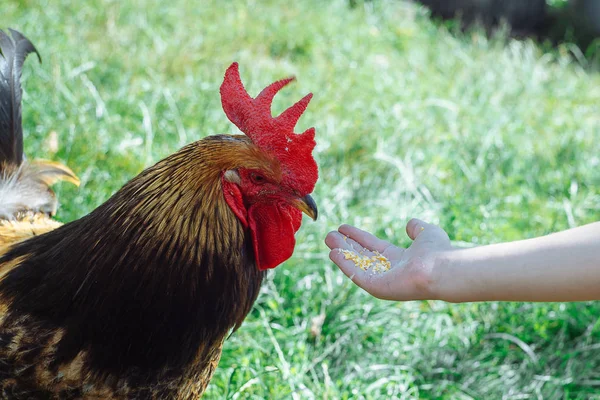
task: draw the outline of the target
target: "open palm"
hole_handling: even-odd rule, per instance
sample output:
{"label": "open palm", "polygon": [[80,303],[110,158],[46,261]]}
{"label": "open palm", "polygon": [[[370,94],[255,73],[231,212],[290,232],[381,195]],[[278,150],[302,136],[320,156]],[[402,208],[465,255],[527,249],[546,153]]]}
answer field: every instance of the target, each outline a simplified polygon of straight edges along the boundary
{"label": "open palm", "polygon": [[[380,239],[370,233],[348,225],[343,225],[339,227],[338,231],[330,232],[324,241],[331,250],[330,255],[331,260],[349,277],[359,286],[374,296],[382,299],[403,301],[435,298],[435,268],[442,259],[442,254],[453,249],[445,231],[438,227],[413,218],[407,225],[406,232],[413,242],[408,248],[402,248]],[[391,262],[391,270],[381,273],[376,273],[369,270],[365,271],[355,265],[353,261],[346,258],[340,250],[349,250],[361,255],[372,256],[377,252],[385,256]]]}

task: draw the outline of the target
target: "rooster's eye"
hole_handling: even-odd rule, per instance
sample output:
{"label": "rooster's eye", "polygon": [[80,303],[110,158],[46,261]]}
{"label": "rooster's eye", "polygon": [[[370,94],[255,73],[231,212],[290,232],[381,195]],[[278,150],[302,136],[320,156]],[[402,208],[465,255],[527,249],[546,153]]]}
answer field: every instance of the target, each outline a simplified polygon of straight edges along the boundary
{"label": "rooster's eye", "polygon": [[259,174],[253,173],[252,175],[251,173],[251,178],[254,184],[261,184],[265,182],[266,181],[265,177]]}

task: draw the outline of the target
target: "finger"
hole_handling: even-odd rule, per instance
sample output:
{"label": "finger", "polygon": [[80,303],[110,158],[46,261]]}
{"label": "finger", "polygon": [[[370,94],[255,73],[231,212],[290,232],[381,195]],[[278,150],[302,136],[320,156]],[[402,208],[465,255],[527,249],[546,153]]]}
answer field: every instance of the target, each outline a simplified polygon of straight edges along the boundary
{"label": "finger", "polygon": [[373,281],[374,275],[368,272],[363,270],[355,264],[352,260],[346,259],[344,254],[339,251],[341,250],[336,248],[331,251],[329,255],[330,259],[340,268],[340,270],[356,284],[363,289],[372,294],[373,294]]}
{"label": "finger", "polygon": [[339,227],[338,231],[352,239],[362,246],[368,250],[375,251],[382,253],[392,244],[384,240],[378,238],[370,233],[349,225],[344,224]]}
{"label": "finger", "polygon": [[333,231],[328,233],[325,239],[325,243],[330,249],[339,248],[344,248],[345,244],[344,237],[343,235],[336,231]]}
{"label": "finger", "polygon": [[326,245],[331,249],[338,248],[338,249],[357,250],[362,249],[362,246],[348,238],[348,237],[336,231],[332,231],[326,236],[325,241]]}
{"label": "finger", "polygon": [[353,239],[342,234],[334,231],[329,233],[326,237],[325,242],[330,249],[340,249],[349,250],[362,255],[371,256],[375,254],[365,247],[364,247],[359,243],[353,240]]}
{"label": "finger", "polygon": [[429,225],[428,224],[421,220],[414,218],[408,222],[406,227],[406,231],[409,237],[413,240],[414,240],[424,231],[425,225]]}
{"label": "finger", "polygon": [[449,244],[449,239],[447,233],[443,229],[436,225],[427,223],[419,219],[413,218],[408,222],[406,227],[406,231],[409,237],[413,240],[416,240],[419,236],[423,240],[433,241],[448,242]]}

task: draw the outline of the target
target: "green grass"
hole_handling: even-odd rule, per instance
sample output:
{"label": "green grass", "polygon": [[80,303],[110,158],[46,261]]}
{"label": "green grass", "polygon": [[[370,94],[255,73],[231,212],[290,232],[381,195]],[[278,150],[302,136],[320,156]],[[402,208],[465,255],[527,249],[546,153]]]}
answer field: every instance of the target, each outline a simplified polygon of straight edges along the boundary
{"label": "green grass", "polygon": [[[25,102],[26,155],[60,160],[71,166],[83,180],[80,189],[59,185],[60,219],[66,221],[85,215],[139,171],[185,144],[211,134],[236,131],[221,111],[218,89],[227,66],[236,59],[251,94],[284,75],[296,74],[299,81],[276,98],[274,108],[279,111],[310,90],[316,94],[299,127],[317,126],[320,178],[315,194],[322,216],[316,224],[305,220],[293,258],[271,273],[250,316],[229,341],[205,398],[250,399],[528,399],[600,399],[600,303],[556,304],[491,303],[455,305],[438,302],[391,303],[377,300],[356,289],[328,259],[323,237],[342,222],[353,223],[403,245],[409,244],[403,228],[412,215],[441,224],[456,242],[481,244],[531,237],[600,219],[600,76],[573,61],[567,44],[546,55],[534,42],[485,37],[476,31],[460,34],[431,23],[422,9],[400,1],[349,2],[342,0],[269,1],[121,2],[108,0],[40,2],[4,0],[0,26],[20,29],[36,44],[44,60],[42,66],[30,59],[25,71]],[[47,144],[52,131],[58,133],[58,152]]]}
{"label": "green grass", "polygon": [[569,0],[547,0],[546,3],[551,6],[560,8],[567,7]]}

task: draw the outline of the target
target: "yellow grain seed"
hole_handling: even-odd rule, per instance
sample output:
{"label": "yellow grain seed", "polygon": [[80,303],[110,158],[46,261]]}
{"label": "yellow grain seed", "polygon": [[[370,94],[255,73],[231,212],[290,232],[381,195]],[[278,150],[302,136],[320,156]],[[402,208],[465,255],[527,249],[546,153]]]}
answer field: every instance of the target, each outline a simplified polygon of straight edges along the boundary
{"label": "yellow grain seed", "polygon": [[373,256],[369,257],[365,255],[357,253],[353,251],[339,249],[340,253],[344,254],[345,259],[353,261],[355,265],[365,271],[370,270],[375,273],[380,273],[388,271],[391,267],[391,264],[387,258],[381,254],[379,252],[375,251]]}

